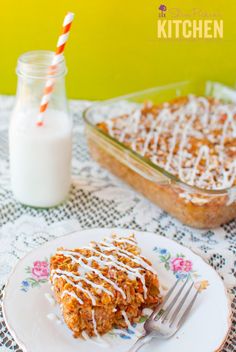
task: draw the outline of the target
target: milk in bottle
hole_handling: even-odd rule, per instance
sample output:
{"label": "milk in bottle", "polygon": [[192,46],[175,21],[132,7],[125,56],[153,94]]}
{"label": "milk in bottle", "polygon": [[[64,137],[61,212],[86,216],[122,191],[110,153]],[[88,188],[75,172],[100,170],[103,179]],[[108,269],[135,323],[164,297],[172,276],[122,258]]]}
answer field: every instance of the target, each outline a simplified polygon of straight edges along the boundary
{"label": "milk in bottle", "polygon": [[48,107],[45,113],[43,125],[39,127],[36,123],[39,110],[40,100],[42,96],[45,83],[48,73],[48,67],[52,58],[53,53],[45,51],[36,51],[24,54],[19,58],[17,70],[19,78],[16,104],[11,117],[9,133],[10,169],[12,190],[16,199],[23,204],[35,207],[51,207],[59,204],[67,198],[71,181],[72,126],[71,119],[68,112],[64,86],[65,65],[64,60],[59,64],[55,79],[55,87]]}

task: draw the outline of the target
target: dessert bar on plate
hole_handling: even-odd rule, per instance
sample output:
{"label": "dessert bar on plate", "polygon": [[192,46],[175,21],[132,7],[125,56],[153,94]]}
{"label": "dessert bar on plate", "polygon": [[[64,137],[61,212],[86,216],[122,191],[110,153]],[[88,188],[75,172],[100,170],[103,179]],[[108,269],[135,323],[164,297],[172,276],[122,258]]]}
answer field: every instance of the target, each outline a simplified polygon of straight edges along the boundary
{"label": "dessert bar on plate", "polygon": [[138,247],[135,237],[131,236],[126,238],[113,236],[105,238],[104,241],[96,242],[91,242],[90,245],[71,250],[61,248],[57,250],[56,254],[52,256],[50,262],[51,274],[50,278],[52,283],[56,299],[60,305],[65,322],[72,331],[75,337],[99,336],[108,332],[113,328],[117,329],[126,327],[127,329],[134,323],[139,321],[143,308],[150,308],[157,305],[161,300],[159,292],[159,284],[156,272],[149,261],[142,256]]}
{"label": "dessert bar on plate", "polygon": [[[90,352],[94,350],[101,352],[107,351],[120,352],[128,351],[143,332],[143,323],[152,309],[144,309],[138,324],[132,324],[138,317],[141,307],[160,303],[159,286],[164,297],[177,278],[188,278],[194,282],[196,288],[201,287],[202,291],[191,313],[181,329],[173,338],[166,340],[154,340],[144,349],[149,352],[183,351],[200,352],[220,351],[231,327],[231,316],[230,303],[222,280],[212,267],[189,249],[172,240],[157,234],[116,228],[112,229],[99,228],[73,232],[65,236],[60,236],[34,249],[18,262],[9,279],[4,290],[3,305],[3,313],[8,329],[22,350],[38,352]],[[34,279],[26,289],[25,280],[31,280],[31,270],[35,263],[42,263],[45,270],[51,259],[50,279],[54,284],[55,295],[52,295],[50,284],[45,278],[45,272],[42,272],[44,279],[35,284]],[[72,262],[84,256],[83,262],[91,260],[97,254],[91,250],[96,249],[107,257],[100,261],[98,257],[86,267]],[[119,241],[105,240],[107,250],[98,247],[106,236],[110,238],[112,233],[116,234]],[[56,296],[68,325],[61,323],[61,315],[54,300]],[[112,324],[116,325],[111,331],[103,336],[89,338],[89,334],[93,336],[110,328]],[[131,304],[127,303],[122,294],[114,285],[115,283],[122,290]],[[114,283],[110,285],[107,280],[102,280],[101,274]],[[114,260],[118,251],[122,253],[119,260]],[[68,326],[73,330],[74,335],[82,338],[73,338]],[[137,245],[132,237],[128,238],[132,234],[136,235]],[[156,270],[160,283],[153,272],[152,267]],[[133,269],[137,266],[140,270],[140,275]],[[128,272],[122,272],[127,266],[131,267]],[[95,270],[102,272],[95,278]],[[137,246],[143,249],[141,255],[138,250]],[[94,267],[92,276],[89,267]],[[145,276],[145,286],[141,275]],[[91,294],[96,299],[92,303]],[[92,241],[98,244],[88,245]],[[128,240],[122,244],[122,239]],[[108,316],[112,321],[108,323]],[[109,270],[104,270],[107,265]],[[104,303],[100,304],[102,298]]]}
{"label": "dessert bar on plate", "polygon": [[[89,149],[94,159],[149,198],[153,202],[186,224],[194,227],[205,228],[211,228],[216,227],[236,217],[236,105],[232,100],[236,93],[229,90],[229,97],[225,96],[225,90],[221,86],[208,83],[207,90],[189,83],[183,83],[166,87],[158,88],[109,101],[89,108],[85,114]],[[224,90],[223,99],[219,93]]]}

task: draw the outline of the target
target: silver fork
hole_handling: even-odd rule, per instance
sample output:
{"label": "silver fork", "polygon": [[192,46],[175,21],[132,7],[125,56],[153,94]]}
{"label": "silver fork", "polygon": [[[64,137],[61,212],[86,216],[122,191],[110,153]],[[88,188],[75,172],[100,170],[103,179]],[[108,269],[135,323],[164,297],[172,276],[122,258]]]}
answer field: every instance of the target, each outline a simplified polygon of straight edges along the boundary
{"label": "silver fork", "polygon": [[[196,292],[193,295],[194,284],[193,280],[189,285],[190,280],[187,278],[184,282],[177,280],[170,290],[169,290],[162,303],[157,307],[146,321],[144,325],[144,333],[129,350],[128,352],[136,352],[144,345],[149,342],[154,338],[167,339],[174,335],[177,332],[184,322],[194,303],[198,295],[199,290],[195,289]],[[191,293],[192,297],[190,300],[189,298]],[[186,293],[184,290],[186,287]],[[176,293],[173,291],[177,291]]]}

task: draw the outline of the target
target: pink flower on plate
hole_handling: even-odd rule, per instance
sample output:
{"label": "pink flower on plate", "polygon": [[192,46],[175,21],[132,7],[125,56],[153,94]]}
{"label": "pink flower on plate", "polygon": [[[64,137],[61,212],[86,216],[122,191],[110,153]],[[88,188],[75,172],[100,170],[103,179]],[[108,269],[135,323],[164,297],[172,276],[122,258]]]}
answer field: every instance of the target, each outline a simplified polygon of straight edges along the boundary
{"label": "pink flower on plate", "polygon": [[192,270],[192,262],[189,260],[185,260],[184,270],[182,271],[189,272]]}
{"label": "pink flower on plate", "polygon": [[33,264],[32,270],[32,274],[33,276],[36,280],[47,279],[49,275],[49,269],[48,262],[46,261],[35,261]]}
{"label": "pink flower on plate", "polygon": [[188,260],[186,260],[181,257],[177,257],[177,258],[171,260],[171,267],[172,271],[177,272],[188,272],[192,270],[192,262]]}

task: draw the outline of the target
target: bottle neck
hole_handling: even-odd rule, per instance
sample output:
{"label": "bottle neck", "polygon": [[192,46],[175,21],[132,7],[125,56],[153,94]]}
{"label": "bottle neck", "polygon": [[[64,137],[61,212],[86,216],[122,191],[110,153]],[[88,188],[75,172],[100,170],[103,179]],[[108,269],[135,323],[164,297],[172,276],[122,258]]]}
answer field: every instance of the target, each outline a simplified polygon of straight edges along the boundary
{"label": "bottle neck", "polygon": [[[20,76],[18,79],[17,89],[16,96],[16,108],[21,109],[34,109],[38,108],[39,109],[45,88],[46,83],[48,79],[34,79]],[[49,107],[58,110],[67,110],[67,103],[65,85],[65,81],[64,77],[58,77],[55,81],[53,86],[53,90],[49,102]]]}
{"label": "bottle neck", "polygon": [[53,82],[53,87],[49,103],[49,107],[53,109],[67,111],[67,104],[65,88],[65,80],[66,68],[63,56],[61,61],[54,70],[50,69],[53,56],[53,52],[45,51],[34,51],[22,55],[18,61],[17,67],[18,83],[17,88],[16,109],[22,109],[26,110],[33,109],[39,109],[42,98],[45,90],[45,86],[48,81],[49,80]]}
{"label": "bottle neck", "polygon": [[64,56],[61,56],[61,61],[55,66],[51,67],[54,57],[54,53],[50,51],[32,51],[24,54],[19,57],[16,70],[18,76],[34,79],[42,79],[46,77],[51,78],[58,78],[64,76],[67,72]]}

